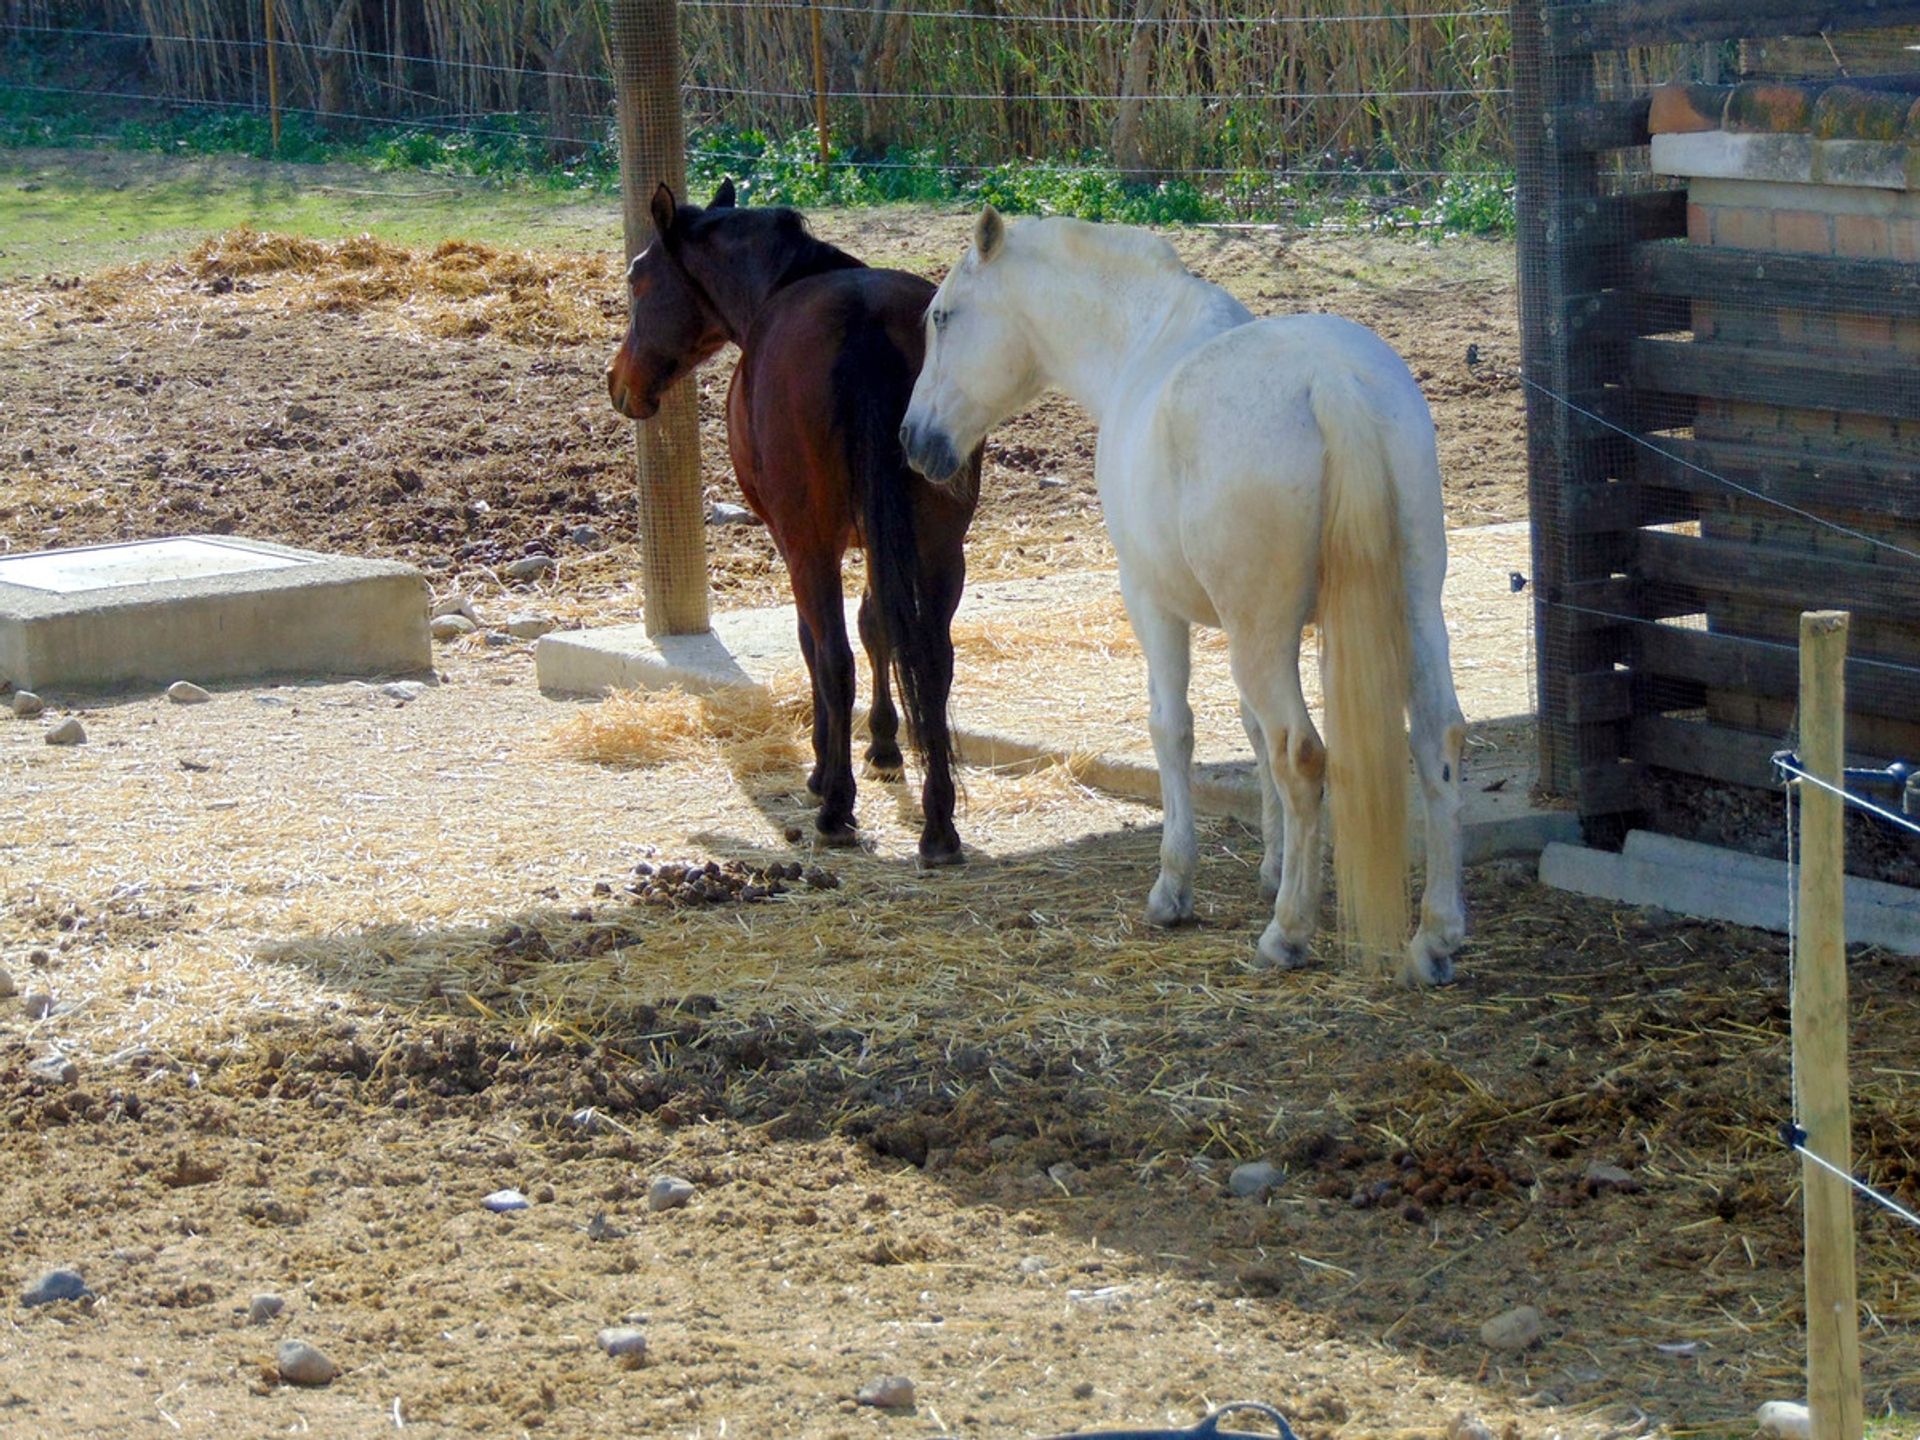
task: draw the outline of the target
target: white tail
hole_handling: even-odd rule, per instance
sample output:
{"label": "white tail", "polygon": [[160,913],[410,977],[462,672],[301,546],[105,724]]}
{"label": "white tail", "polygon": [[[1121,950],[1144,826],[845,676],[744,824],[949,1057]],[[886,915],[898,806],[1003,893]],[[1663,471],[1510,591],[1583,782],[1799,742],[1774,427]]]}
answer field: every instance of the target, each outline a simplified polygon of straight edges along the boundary
{"label": "white tail", "polygon": [[1325,446],[1325,494],[1318,609],[1325,680],[1324,699],[1336,894],[1342,932],[1363,954],[1388,964],[1402,952],[1410,922],[1406,835],[1408,746],[1405,725],[1410,683],[1410,648],[1396,509],[1381,420],[1369,407],[1358,383],[1351,375],[1332,374],[1314,380],[1311,403]]}

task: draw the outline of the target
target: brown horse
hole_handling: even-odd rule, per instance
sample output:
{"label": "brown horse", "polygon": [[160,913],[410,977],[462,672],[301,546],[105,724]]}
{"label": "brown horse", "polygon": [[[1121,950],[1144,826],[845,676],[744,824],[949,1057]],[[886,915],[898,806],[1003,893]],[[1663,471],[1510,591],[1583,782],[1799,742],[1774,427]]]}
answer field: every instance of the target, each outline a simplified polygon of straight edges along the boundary
{"label": "brown horse", "polygon": [[903,765],[888,670],[894,670],[913,739],[924,760],[922,864],[958,863],[963,857],[956,829],[947,706],[953,670],[950,624],[964,581],[963,539],[978,501],[980,451],[956,487],[933,486],[907,464],[897,435],[923,358],[923,319],[935,286],[908,273],[873,268],[810,235],[799,213],[785,208],[739,209],[729,180],[706,209],[682,204],[661,184],[650,207],[658,238],[628,268],[631,326],[607,373],[612,405],[632,419],[652,417],[665,390],[731,341],[741,349],[727,401],[729,451],[747,504],[766,524],[787,566],[799,616],[799,642],[812,678],[814,768],[807,786],[821,801],[816,828],[828,844],[856,841],[851,732],[855,677],[843,606],[840,567],[849,547],[865,548],[869,574],[857,621],[874,672],[868,762],[882,777],[898,777]]}

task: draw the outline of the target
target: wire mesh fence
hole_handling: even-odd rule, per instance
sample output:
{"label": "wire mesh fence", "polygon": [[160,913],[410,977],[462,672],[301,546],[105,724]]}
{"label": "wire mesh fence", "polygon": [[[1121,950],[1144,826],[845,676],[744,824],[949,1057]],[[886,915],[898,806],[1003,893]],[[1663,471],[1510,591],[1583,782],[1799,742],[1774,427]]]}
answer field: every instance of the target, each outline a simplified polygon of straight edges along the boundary
{"label": "wire mesh fence", "polygon": [[[935,198],[942,187],[996,172],[1005,203],[1022,204],[1021,181],[1056,170],[1096,170],[1115,185],[1204,194],[1220,214],[1356,199],[1378,210],[1464,184],[1500,198],[1509,170],[1506,9],[1452,0],[1316,0],[1288,11],[1193,0],[1063,0],[1031,9],[985,1],[805,5],[794,0],[688,0],[679,7],[684,55],[682,99],[696,165],[785,172],[812,159],[822,112],[840,182],[819,196]],[[607,145],[614,100],[607,0],[430,0],[406,7],[365,0],[275,0],[274,44],[286,112],[320,128],[384,127],[534,140],[556,157]],[[90,5],[3,0],[0,17],[6,91],[32,104],[193,105],[257,112],[267,106],[265,10],[259,0],[108,0]]]}
{"label": "wire mesh fence", "polygon": [[[1911,262],[1920,256],[1920,204],[1905,181],[1920,87],[1911,77],[1920,32],[1862,16],[1865,32],[1755,39],[1749,33],[1806,28],[1807,18],[1773,5],[1744,12],[1699,0],[1664,0],[1640,6],[1516,7],[1515,80],[1520,189],[1519,249],[1529,430],[1543,770],[1549,787],[1576,798],[1598,839],[1631,824],[1777,855],[1781,848],[1771,755],[1794,734],[1797,618],[1803,609],[1848,609],[1856,616],[1848,673],[1848,745],[1864,766],[1920,756],[1920,375],[1920,299]],[[1920,881],[1920,854],[1905,831],[1856,807],[1846,821],[1850,870],[1910,884]]]}

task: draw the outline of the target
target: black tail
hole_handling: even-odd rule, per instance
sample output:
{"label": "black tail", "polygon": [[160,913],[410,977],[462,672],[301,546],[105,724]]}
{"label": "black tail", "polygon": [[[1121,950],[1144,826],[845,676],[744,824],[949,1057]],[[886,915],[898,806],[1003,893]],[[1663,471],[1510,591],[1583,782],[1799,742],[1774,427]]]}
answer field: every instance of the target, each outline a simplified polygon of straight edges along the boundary
{"label": "black tail", "polygon": [[835,366],[834,387],[851,479],[862,515],[869,579],[892,658],[901,705],[916,750],[930,770],[944,777],[950,763],[946,706],[952,663],[945,616],[931,590],[922,557],[911,487],[920,482],[908,465],[897,435],[916,379],[913,365],[878,325],[853,317]]}

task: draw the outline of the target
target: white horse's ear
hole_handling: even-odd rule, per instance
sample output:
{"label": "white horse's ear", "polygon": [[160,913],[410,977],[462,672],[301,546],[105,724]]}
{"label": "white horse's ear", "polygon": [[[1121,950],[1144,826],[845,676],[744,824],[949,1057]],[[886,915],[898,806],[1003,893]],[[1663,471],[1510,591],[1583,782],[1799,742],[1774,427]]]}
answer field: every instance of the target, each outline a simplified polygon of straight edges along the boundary
{"label": "white horse's ear", "polygon": [[994,259],[1004,244],[1006,229],[1004,219],[993,206],[987,205],[977,219],[974,235],[974,247],[981,264],[987,263]]}

